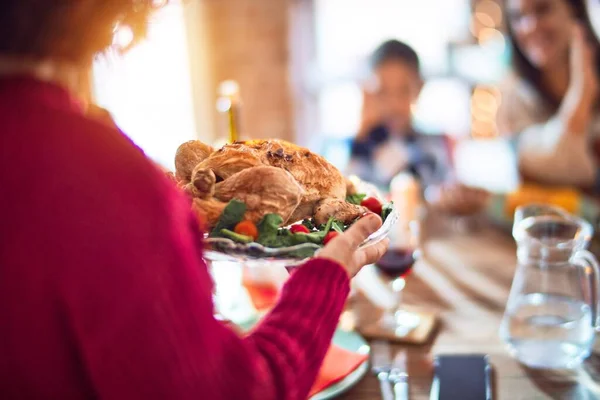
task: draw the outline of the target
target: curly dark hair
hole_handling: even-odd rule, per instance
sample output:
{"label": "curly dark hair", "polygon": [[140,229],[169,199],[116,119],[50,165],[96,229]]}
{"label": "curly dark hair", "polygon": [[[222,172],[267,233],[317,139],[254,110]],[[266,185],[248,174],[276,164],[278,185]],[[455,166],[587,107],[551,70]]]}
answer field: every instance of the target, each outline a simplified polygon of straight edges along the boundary
{"label": "curly dark hair", "polygon": [[130,28],[134,36],[131,45],[143,38],[147,31],[150,16],[157,9],[167,4],[169,0],[0,0],[0,55],[26,57],[30,59],[60,59],[77,63],[89,61],[95,55],[111,47],[116,27]]}

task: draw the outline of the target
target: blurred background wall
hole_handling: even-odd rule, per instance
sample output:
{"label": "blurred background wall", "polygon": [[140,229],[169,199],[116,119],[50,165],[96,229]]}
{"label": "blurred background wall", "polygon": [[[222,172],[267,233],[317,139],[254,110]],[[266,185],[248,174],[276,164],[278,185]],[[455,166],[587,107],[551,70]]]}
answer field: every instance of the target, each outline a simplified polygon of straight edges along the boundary
{"label": "blurred background wall", "polygon": [[[418,126],[427,133],[482,138],[496,136],[495,114],[501,99],[497,88],[506,74],[509,56],[503,33],[503,13],[498,3],[493,0],[190,0],[167,7],[157,14],[147,41],[124,56],[107,55],[98,60],[94,69],[94,95],[99,104],[109,109],[123,130],[155,160],[171,168],[174,151],[181,142],[194,138],[212,142],[224,135],[222,118],[216,111],[217,86],[224,80],[235,80],[239,85],[243,102],[241,128],[246,137],[277,137],[295,141],[323,153],[339,166],[343,166],[348,156],[348,140],[357,130],[361,104],[361,84],[365,76],[365,58],[382,41],[393,38],[407,42],[419,52],[427,82],[414,113]],[[124,32],[120,40],[128,40]]]}

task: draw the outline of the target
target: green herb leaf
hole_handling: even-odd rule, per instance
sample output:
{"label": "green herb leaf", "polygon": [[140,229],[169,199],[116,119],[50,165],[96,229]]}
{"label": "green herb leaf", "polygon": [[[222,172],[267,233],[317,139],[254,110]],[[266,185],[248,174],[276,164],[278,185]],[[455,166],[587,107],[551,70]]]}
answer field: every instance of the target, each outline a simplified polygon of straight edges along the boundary
{"label": "green herb leaf", "polygon": [[293,235],[291,231],[289,229],[285,228],[281,229],[279,229],[277,236],[282,237],[289,237]]}
{"label": "green herb leaf", "polygon": [[279,232],[283,232],[287,231],[287,233],[281,233],[276,236],[272,237],[263,238],[262,245],[268,247],[275,248],[288,247],[305,243],[312,243],[319,244],[320,242],[315,242],[313,238],[309,237],[309,235],[300,233],[294,234],[285,229],[283,229]]}
{"label": "green herb leaf", "polygon": [[301,233],[296,233],[294,234],[288,231],[290,233],[286,235],[281,234],[274,238],[265,242],[268,244],[262,244],[269,247],[286,247],[293,246],[306,243],[321,244],[322,240],[320,232],[314,232],[309,234]]}
{"label": "green herb leaf", "polygon": [[328,221],[325,226],[324,230],[323,230],[325,235],[330,231],[334,222],[335,221],[333,217],[330,217]]}
{"label": "green herb leaf", "polygon": [[318,244],[322,244],[323,241],[328,232],[331,230],[334,222],[334,218],[330,217],[327,223],[323,226],[321,226],[318,232],[313,232],[309,234],[305,234],[309,239],[312,243]]}
{"label": "green herb leaf", "polygon": [[234,232],[227,229],[222,229],[219,234],[223,237],[228,238],[236,242],[240,243],[245,244],[253,242],[253,238],[249,236],[238,234]]}
{"label": "green herb leaf", "polygon": [[366,196],[366,194],[352,194],[354,195],[349,195],[346,197],[346,201],[349,203],[357,205],[360,205],[362,201]]}
{"label": "green herb leaf", "polygon": [[321,232],[313,232],[309,234],[304,234],[304,236],[306,236],[308,241],[315,244],[322,244],[323,240],[325,236],[326,235]]}
{"label": "green herb leaf", "polygon": [[276,214],[266,214],[263,218],[259,223],[257,227],[258,228],[259,236],[257,242],[265,246],[272,247],[282,247],[277,245],[278,236],[279,232],[279,228],[283,221],[282,217]]}
{"label": "green herb leaf", "polygon": [[309,234],[299,233],[298,233],[291,235],[292,245],[295,245],[307,243],[313,243],[310,239]]}
{"label": "green herb leaf", "polygon": [[223,229],[233,230],[236,225],[243,220],[244,215],[246,211],[246,204],[238,200],[232,199],[225,208],[222,213],[216,225],[210,234],[210,237],[219,237],[221,234]]}
{"label": "green herb leaf", "polygon": [[342,222],[335,220],[334,220],[332,224],[332,229],[337,232],[339,233],[343,233],[345,230],[345,226]]}
{"label": "green herb leaf", "polygon": [[263,245],[267,247],[274,248],[288,247],[294,245],[294,238],[291,236],[277,236],[277,237],[266,239],[264,241]]}
{"label": "green herb leaf", "polygon": [[312,231],[317,228],[315,226],[315,225],[312,219],[305,219],[302,221],[302,225],[303,225],[311,231]]}
{"label": "green herb leaf", "polygon": [[381,217],[384,222],[390,214],[393,210],[393,202],[389,202],[389,203],[384,204],[382,209],[382,213]]}

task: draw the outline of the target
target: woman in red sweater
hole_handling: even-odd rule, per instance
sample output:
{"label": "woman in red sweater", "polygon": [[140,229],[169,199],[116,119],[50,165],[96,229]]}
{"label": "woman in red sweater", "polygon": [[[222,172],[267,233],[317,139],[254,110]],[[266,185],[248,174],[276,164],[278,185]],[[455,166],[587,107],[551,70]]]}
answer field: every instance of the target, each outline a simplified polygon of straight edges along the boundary
{"label": "woman in red sweater", "polygon": [[74,94],[79,71],[88,66],[95,55],[111,45],[114,26],[128,25],[138,38],[144,34],[153,0],[3,0],[0,4],[0,218],[0,399],[258,399],[262,400],[305,399],[329,345],[349,288],[349,279],[365,264],[373,262],[385,251],[385,243],[358,251],[359,243],[382,224],[377,216],[364,217],[349,231],[333,240],[317,258],[300,267],[284,288],[279,303],[252,334],[243,338],[213,318],[211,282],[199,248],[201,237],[187,201],[125,136],[102,121],[86,117]]}

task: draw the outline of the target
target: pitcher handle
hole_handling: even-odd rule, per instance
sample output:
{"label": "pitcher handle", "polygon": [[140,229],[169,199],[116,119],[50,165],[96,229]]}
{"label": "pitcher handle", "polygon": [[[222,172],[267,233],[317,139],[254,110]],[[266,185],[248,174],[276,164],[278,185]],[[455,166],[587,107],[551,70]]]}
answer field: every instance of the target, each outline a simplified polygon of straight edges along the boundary
{"label": "pitcher handle", "polygon": [[596,330],[600,330],[600,265],[594,255],[587,250],[578,250],[573,254],[572,259],[573,264],[577,265],[584,268],[587,276],[589,277],[589,282],[591,287],[590,291],[591,297],[592,325]]}

